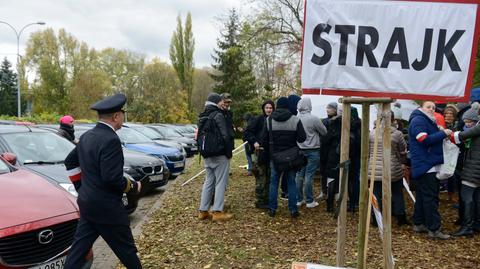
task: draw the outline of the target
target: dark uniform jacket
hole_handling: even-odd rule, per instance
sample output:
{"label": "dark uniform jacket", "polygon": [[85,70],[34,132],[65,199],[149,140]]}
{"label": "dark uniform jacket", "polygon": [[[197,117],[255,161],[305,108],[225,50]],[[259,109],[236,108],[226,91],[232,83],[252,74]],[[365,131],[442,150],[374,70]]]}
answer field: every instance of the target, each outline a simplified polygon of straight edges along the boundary
{"label": "dark uniform jacket", "polygon": [[81,185],[76,184],[78,194],[79,194],[77,201],[80,211],[81,216],[91,222],[102,224],[129,225],[129,221],[127,213],[122,202],[122,197],[124,192],[128,192],[132,189],[137,191],[137,184],[123,178],[123,171],[124,159],[120,139],[113,129],[107,125],[99,122],[94,128],[82,135],[76,148],[69,154],[65,160],[65,164],[68,169],[79,166],[81,170]]}

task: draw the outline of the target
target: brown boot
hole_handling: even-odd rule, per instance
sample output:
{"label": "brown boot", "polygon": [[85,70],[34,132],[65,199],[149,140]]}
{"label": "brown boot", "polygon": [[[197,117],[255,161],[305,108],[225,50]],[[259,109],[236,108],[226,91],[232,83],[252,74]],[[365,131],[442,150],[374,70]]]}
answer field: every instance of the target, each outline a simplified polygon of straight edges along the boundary
{"label": "brown boot", "polygon": [[213,212],[212,216],[212,220],[215,221],[223,221],[228,220],[232,218],[233,218],[233,214],[226,213],[219,211],[215,211],[217,212]]}
{"label": "brown boot", "polygon": [[211,218],[212,216],[210,212],[206,211],[199,211],[198,215],[198,219],[201,220],[206,220]]}

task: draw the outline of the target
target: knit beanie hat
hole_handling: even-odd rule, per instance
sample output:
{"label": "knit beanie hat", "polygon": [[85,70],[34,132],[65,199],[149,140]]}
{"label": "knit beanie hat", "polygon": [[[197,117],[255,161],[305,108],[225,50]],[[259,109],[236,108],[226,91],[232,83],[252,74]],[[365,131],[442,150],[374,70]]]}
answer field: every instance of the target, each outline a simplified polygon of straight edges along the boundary
{"label": "knit beanie hat", "polygon": [[444,116],[449,110],[452,114],[453,112],[453,117],[456,118],[458,113],[458,109],[455,105],[451,104],[450,104],[446,106],[444,110]]}
{"label": "knit beanie hat", "polygon": [[207,101],[213,102],[213,103],[217,104],[222,100],[221,96],[217,93],[212,92],[211,94],[210,92],[207,98]]}
{"label": "knit beanie hat", "polygon": [[285,109],[288,109],[289,107],[289,103],[287,98],[285,97],[280,97],[277,101],[276,106],[279,110],[281,108]]}
{"label": "knit beanie hat", "polygon": [[338,104],[336,102],[332,102],[328,104],[327,107],[328,108],[329,108],[333,109],[338,110]]}
{"label": "knit beanie hat", "polygon": [[288,108],[291,113],[295,115],[297,115],[298,111],[297,112],[297,107],[298,103],[301,99],[301,97],[297,95],[293,94],[288,96]]}
{"label": "knit beanie hat", "polygon": [[68,125],[73,123],[74,122],[74,118],[73,117],[69,115],[66,115],[60,118],[60,122],[61,124],[65,124]]}
{"label": "knit beanie hat", "polygon": [[466,120],[479,121],[479,114],[480,104],[477,102],[476,102],[472,104],[470,109],[465,112],[462,117],[462,120]]}

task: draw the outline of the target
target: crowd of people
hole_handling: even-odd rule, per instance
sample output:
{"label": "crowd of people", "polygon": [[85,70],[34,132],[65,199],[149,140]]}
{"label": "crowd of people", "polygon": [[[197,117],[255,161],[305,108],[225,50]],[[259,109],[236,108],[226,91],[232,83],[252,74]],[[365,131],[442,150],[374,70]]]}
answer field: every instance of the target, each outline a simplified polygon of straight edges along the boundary
{"label": "crowd of people", "polygon": [[[442,232],[439,208],[439,192],[448,190],[448,199],[458,204],[458,230],[451,235],[471,237],[480,230],[480,143],[479,104],[437,104],[431,101],[424,101],[410,116],[408,121],[403,120],[401,105],[396,103],[392,106],[391,121],[391,157],[392,213],[399,225],[413,225],[413,232],[427,233],[430,238],[447,240],[451,236]],[[247,122],[243,135],[248,163],[248,175],[255,176],[256,208],[267,210],[269,216],[275,217],[278,206],[278,188],[282,199],[288,200],[288,208],[293,219],[300,216],[299,210],[303,205],[307,210],[318,206],[322,200],[326,200],[326,210],[333,213],[339,196],[340,139],[342,134],[342,107],[334,101],[326,106],[327,118],[321,119],[311,114],[312,102],[308,96],[291,96],[278,98],[275,102],[267,99],[261,106],[262,114],[257,116],[248,115],[244,118]],[[234,134],[229,107],[231,99],[226,107],[223,96],[211,92],[199,121],[199,131],[211,109],[220,112],[216,120],[220,129],[227,128],[222,133],[228,145],[224,154],[219,157],[204,158],[207,176],[203,187],[199,219],[223,220],[230,219],[234,215],[223,212],[223,198],[228,182],[228,167],[220,163],[228,163],[232,155]],[[357,211],[359,202],[361,121],[356,108],[351,107],[351,120],[348,181],[348,211]],[[381,209],[383,152],[381,134],[379,138],[376,162],[373,162],[374,132],[378,125],[370,133],[369,179],[374,178],[374,194]],[[454,174],[446,180],[439,180],[436,175],[444,161],[443,145],[447,139],[461,148]],[[404,180],[415,190],[416,200],[412,217],[407,216],[404,198]],[[314,179],[317,174],[322,184],[318,196],[314,195]],[[285,155],[296,157],[287,161]]]}

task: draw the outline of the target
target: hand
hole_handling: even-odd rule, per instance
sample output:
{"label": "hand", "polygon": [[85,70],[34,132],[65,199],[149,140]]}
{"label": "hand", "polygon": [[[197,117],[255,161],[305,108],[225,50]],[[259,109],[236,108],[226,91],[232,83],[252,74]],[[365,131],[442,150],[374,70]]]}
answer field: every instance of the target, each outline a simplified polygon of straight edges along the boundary
{"label": "hand", "polygon": [[137,193],[140,193],[141,191],[142,186],[140,181],[137,181]]}
{"label": "hand", "polygon": [[261,145],[257,142],[255,142],[254,145],[255,150],[259,150],[260,146]]}
{"label": "hand", "polygon": [[452,134],[452,130],[448,129],[444,129],[443,132],[448,136],[450,136]]}

